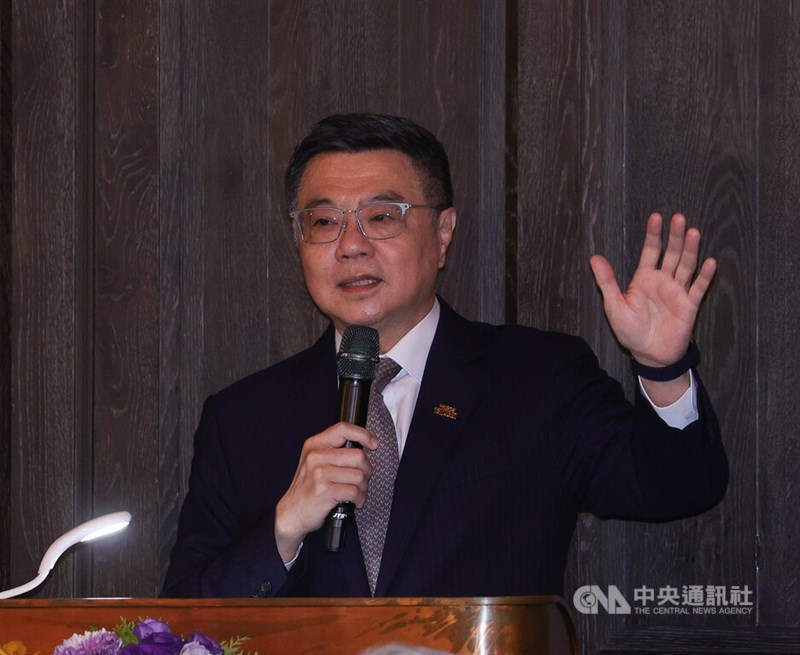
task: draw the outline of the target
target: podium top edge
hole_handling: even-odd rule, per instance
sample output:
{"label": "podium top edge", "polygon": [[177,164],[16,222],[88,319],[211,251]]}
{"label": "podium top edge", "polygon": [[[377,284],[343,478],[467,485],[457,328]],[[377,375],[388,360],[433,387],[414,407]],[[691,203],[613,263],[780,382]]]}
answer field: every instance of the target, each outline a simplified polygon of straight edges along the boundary
{"label": "podium top edge", "polygon": [[75,607],[104,607],[108,606],[133,608],[168,607],[259,607],[282,606],[288,607],[299,606],[316,607],[343,606],[449,606],[454,607],[540,605],[567,605],[560,596],[542,595],[538,596],[475,597],[417,597],[373,598],[275,598],[265,599],[231,598],[177,599],[159,598],[107,598],[55,599],[16,599],[0,600],[0,608]]}

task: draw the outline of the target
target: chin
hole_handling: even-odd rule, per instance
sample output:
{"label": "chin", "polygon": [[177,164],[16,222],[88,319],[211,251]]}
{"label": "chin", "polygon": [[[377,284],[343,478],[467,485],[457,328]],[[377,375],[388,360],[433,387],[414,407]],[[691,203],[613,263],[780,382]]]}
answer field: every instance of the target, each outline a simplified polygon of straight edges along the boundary
{"label": "chin", "polygon": [[362,312],[361,314],[351,315],[349,320],[345,325],[356,325],[375,328],[375,329],[379,329],[380,320],[376,316]]}
{"label": "chin", "polygon": [[340,331],[350,325],[356,325],[377,328],[381,318],[377,312],[365,311],[348,311],[340,312],[334,311],[328,312],[320,308],[323,314],[329,317],[337,328],[341,326]]}
{"label": "chin", "polygon": [[353,324],[366,325],[370,326],[380,320],[384,314],[383,308],[374,302],[364,301],[354,303],[347,303],[336,308],[342,311],[336,313],[340,316],[349,320]]}

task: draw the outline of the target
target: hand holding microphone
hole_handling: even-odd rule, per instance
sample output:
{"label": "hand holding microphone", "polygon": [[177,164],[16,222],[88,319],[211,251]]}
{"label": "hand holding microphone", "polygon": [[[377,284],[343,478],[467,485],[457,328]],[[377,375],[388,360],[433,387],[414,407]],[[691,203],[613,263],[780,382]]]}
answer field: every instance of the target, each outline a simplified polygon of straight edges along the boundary
{"label": "hand holding microphone", "polygon": [[[331,418],[339,422],[306,440],[295,475],[287,491],[277,504],[275,519],[275,534],[277,547],[284,563],[293,559],[306,535],[324,525],[328,516],[334,514],[342,505],[361,506],[365,499],[370,472],[370,466],[360,448],[377,448],[377,439],[363,428],[366,421],[369,387],[377,367],[379,350],[377,332],[369,328],[356,326],[346,329],[337,359],[337,368],[339,375],[339,398],[337,415]],[[353,344],[352,329],[374,333],[367,342],[361,337]],[[339,534],[336,525],[330,539],[343,544],[344,534]],[[352,510],[342,512],[349,518],[340,519],[344,530],[351,520]],[[341,504],[331,512],[331,507],[337,501],[351,501]],[[358,425],[359,416],[364,420]]]}

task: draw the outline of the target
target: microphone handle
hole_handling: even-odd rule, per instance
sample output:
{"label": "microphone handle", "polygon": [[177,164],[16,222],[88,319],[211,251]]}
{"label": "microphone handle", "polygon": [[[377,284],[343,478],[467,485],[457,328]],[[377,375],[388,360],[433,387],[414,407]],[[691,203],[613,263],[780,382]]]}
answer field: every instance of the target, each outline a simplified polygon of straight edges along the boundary
{"label": "microphone handle", "polygon": [[[365,428],[368,408],[371,380],[348,378],[340,378],[339,385],[339,420],[355,424]],[[355,507],[353,502],[340,502],[330,513],[326,521],[326,532],[325,543],[329,552],[339,552],[343,549],[347,530],[347,526],[354,516]],[[360,444],[356,442],[346,441],[343,448],[362,448]]]}

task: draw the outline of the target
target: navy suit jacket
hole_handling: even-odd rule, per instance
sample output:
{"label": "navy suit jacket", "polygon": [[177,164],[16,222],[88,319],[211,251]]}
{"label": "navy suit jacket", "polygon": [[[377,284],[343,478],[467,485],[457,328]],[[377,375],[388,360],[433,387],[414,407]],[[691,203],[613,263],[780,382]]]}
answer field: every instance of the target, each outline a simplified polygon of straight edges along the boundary
{"label": "navy suit jacket", "polygon": [[[561,593],[568,548],[579,510],[616,518],[664,521],[697,513],[719,502],[727,486],[727,463],[713,412],[701,384],[699,390],[701,419],[682,430],[667,427],[640,396],[633,406],[624,399],[620,386],[600,369],[589,347],[579,338],[515,326],[494,326],[466,321],[444,303],[398,473],[376,596],[495,596]],[[165,596],[212,597],[272,596],[367,597],[369,589],[354,521],[342,553],[332,554],[324,548],[324,528],[307,536],[296,564],[288,574],[278,554],[273,531],[275,506],[292,481],[305,439],[332,425],[337,413],[337,383],[333,329],[329,328],[314,347],[238,382],[206,400],[196,437],[191,479],[163,592]],[[454,407],[454,412],[435,411],[441,406]]]}

